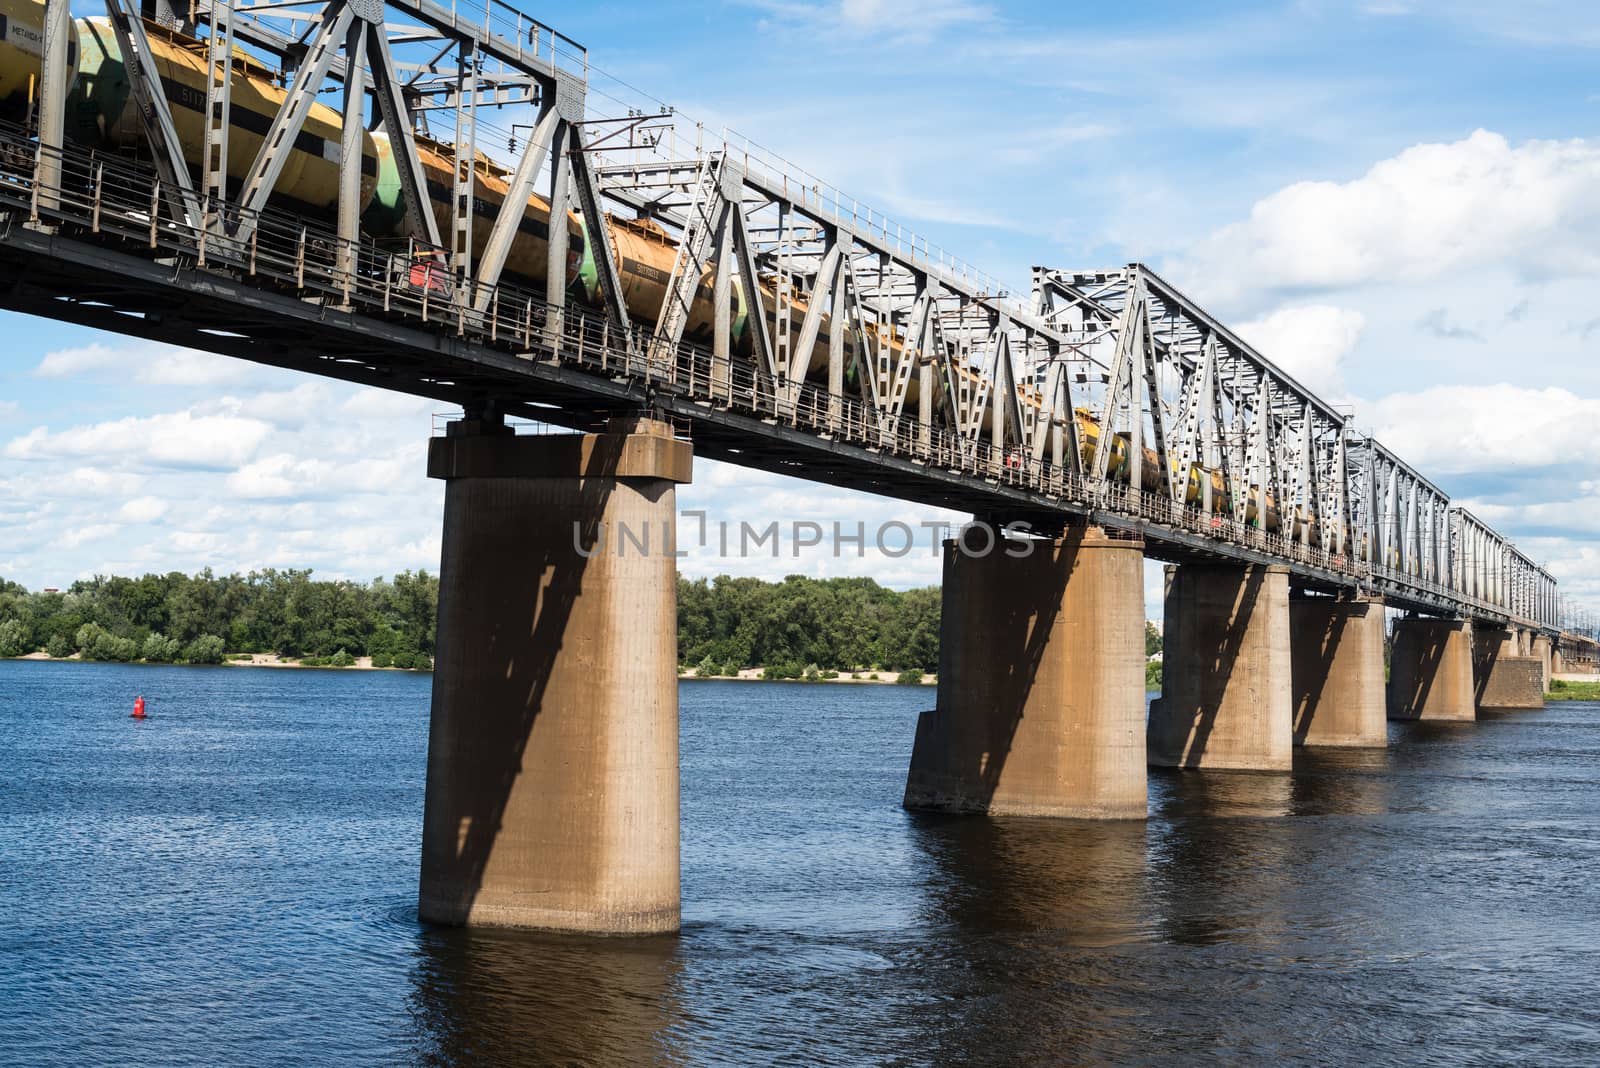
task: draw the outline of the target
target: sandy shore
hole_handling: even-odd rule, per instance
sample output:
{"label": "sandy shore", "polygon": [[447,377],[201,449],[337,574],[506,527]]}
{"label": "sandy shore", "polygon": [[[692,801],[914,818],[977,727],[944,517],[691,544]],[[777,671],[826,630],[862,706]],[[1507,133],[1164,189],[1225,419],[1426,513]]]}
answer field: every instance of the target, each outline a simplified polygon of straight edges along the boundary
{"label": "sandy shore", "polygon": [[[371,657],[357,657],[355,663],[347,667],[336,668],[326,665],[307,665],[295,660],[287,660],[275,654],[251,654],[250,659],[224,660],[220,666],[229,667],[253,667],[297,669],[352,670],[414,670],[416,669],[374,668]],[[77,654],[64,658],[53,658],[42,652],[35,652],[13,659],[39,661],[54,660],[76,662],[86,662]]]}
{"label": "sandy shore", "polygon": [[[884,671],[877,672],[863,671],[861,672],[842,672],[835,678],[824,678],[813,681],[824,683],[876,684],[897,684],[898,672]],[[803,682],[807,680],[767,680],[762,677],[763,668],[747,668],[741,670],[737,676],[714,676],[712,679],[726,681],[778,681]],[[921,685],[932,685],[937,683],[937,675],[929,673],[923,675]],[[701,678],[692,669],[679,674],[679,678],[692,680]]]}

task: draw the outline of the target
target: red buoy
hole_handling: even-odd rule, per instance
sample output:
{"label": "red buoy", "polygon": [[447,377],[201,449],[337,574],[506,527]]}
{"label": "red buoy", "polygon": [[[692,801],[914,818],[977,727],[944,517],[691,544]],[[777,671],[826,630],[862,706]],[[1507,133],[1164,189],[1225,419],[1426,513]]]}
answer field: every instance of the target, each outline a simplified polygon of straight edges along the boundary
{"label": "red buoy", "polygon": [[131,718],[141,719],[146,718],[145,704],[143,695],[136,697],[131,715]]}

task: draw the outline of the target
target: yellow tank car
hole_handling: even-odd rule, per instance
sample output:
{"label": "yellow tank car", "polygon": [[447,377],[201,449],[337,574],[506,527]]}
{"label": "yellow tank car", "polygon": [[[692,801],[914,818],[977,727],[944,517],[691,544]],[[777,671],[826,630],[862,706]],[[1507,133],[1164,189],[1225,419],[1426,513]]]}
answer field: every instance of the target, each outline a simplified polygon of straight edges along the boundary
{"label": "yellow tank car", "polygon": [[[37,97],[37,89],[42,70],[45,6],[33,0],[0,0],[0,111],[13,120],[21,120],[27,117]],[[78,47],[76,40],[69,38],[67,58],[70,85],[77,73]]]}
{"label": "yellow tank car", "polygon": [[[116,145],[140,144],[144,135],[114,31],[106,18],[79,19],[80,75],[73,115],[79,140],[103,140]],[[203,44],[147,20],[145,27],[186,161],[196,170],[200,166],[205,136],[204,115],[207,82]],[[336,110],[314,103],[274,188],[274,195],[323,212],[337,206],[339,188],[339,161],[342,121]],[[233,67],[227,173],[234,182],[242,181],[258,153],[272,121],[288,93],[273,82],[267,69],[236,52]],[[377,179],[377,155],[371,135],[363,134],[362,205],[370,201]]]}

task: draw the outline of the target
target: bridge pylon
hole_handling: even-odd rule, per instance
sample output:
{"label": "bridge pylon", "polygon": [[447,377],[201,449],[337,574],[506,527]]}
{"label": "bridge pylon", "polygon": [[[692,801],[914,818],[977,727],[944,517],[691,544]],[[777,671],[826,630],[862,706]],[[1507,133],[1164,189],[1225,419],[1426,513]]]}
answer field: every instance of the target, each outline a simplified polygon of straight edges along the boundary
{"label": "bridge pylon", "polygon": [[1395,720],[1434,721],[1470,721],[1476,718],[1475,683],[1473,667],[1473,627],[1469,620],[1415,616],[1395,620],[1391,645],[1391,666],[1388,690],[1388,719]]}
{"label": "bridge pylon", "polygon": [[1143,541],[1094,527],[1074,526],[1057,539],[1005,540],[989,528],[972,527],[945,544],[938,705],[919,718],[904,800],[906,808],[953,812],[1108,819],[1143,819],[1147,811],[1143,611]]}
{"label": "bridge pylon", "polygon": [[1290,599],[1290,633],[1294,698],[1293,734],[1295,745],[1380,748],[1388,745],[1384,666],[1385,614],[1381,598],[1318,596],[1295,594]]}
{"label": "bridge pylon", "polygon": [[1151,766],[1193,769],[1290,771],[1292,763],[1292,686],[1288,569],[1282,566],[1187,564],[1168,568],[1164,615],[1164,661],[1162,696],[1150,706],[1148,754]]}
{"label": "bridge pylon", "polygon": [[680,917],[675,487],[690,480],[693,449],[662,422],[614,419],[602,433],[518,437],[496,419],[458,421],[430,444],[429,475],[447,481],[418,913],[427,922],[607,933],[674,932]]}
{"label": "bridge pylon", "polygon": [[1478,710],[1514,710],[1543,708],[1543,696],[1548,686],[1546,660],[1535,653],[1541,640],[1548,645],[1548,639],[1535,638],[1517,629],[1485,624],[1473,628],[1474,703]]}

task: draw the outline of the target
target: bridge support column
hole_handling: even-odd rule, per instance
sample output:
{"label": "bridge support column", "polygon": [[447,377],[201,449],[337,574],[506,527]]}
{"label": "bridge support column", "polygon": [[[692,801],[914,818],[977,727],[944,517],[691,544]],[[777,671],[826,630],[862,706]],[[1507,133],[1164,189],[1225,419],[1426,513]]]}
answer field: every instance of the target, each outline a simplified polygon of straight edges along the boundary
{"label": "bridge support column", "polygon": [[462,421],[430,446],[429,475],[447,481],[418,913],[427,922],[614,933],[676,931],[680,916],[678,730],[676,663],[675,486],[690,480],[693,449],[659,422],[615,420],[604,434],[516,437],[500,424]]}
{"label": "bridge support column", "polygon": [[1295,596],[1290,598],[1290,641],[1292,653],[1293,737],[1295,744],[1309,746],[1382,747],[1388,744],[1384,668],[1385,616],[1382,600]]}
{"label": "bridge support column", "polygon": [[1541,657],[1522,653],[1525,644],[1538,648],[1517,631],[1491,626],[1473,629],[1473,665],[1475,706],[1478,710],[1489,709],[1505,710],[1542,708],[1547,682]]}
{"label": "bridge support column", "polygon": [[1240,770],[1285,771],[1291,770],[1293,701],[1287,568],[1272,566],[1187,565],[1168,568],[1165,607],[1163,693],[1150,710],[1148,760],[1154,766]]}
{"label": "bridge support column", "polygon": [[919,718],[904,800],[906,808],[1011,815],[1094,818],[1144,818],[1146,814],[1143,542],[1110,537],[1100,528],[1074,528],[1057,541],[1032,541],[1029,555],[1015,556],[1020,544],[1000,542],[988,553],[979,552],[987,542],[980,531],[968,531],[965,543],[945,542],[938,706]]}
{"label": "bridge support column", "polygon": [[1555,644],[1549,636],[1541,634],[1534,637],[1533,648],[1533,655],[1540,661],[1541,669],[1541,705],[1543,693],[1549,691],[1552,678],[1555,667]]}
{"label": "bridge support column", "polygon": [[1468,721],[1475,719],[1472,630],[1468,621],[1411,617],[1395,621],[1393,637],[1388,695],[1388,717],[1393,720]]}

